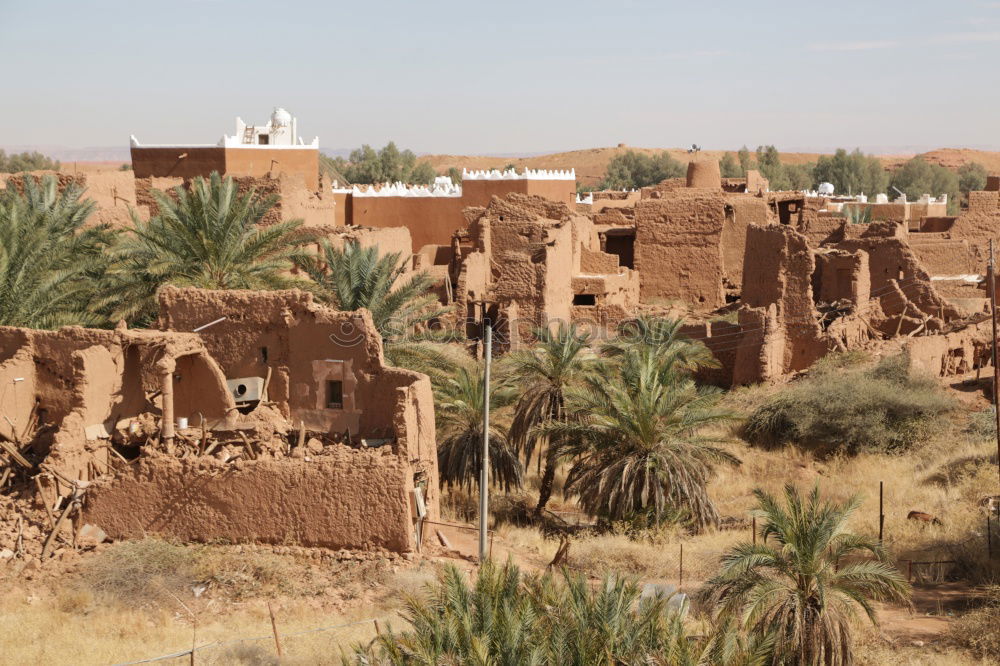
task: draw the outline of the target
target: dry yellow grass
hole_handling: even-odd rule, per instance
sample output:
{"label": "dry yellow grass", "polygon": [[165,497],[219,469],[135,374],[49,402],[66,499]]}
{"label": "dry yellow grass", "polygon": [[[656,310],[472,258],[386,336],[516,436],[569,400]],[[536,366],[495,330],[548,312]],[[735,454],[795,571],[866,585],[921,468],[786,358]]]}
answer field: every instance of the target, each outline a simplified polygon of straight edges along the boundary
{"label": "dry yellow grass", "polygon": [[[282,663],[339,663],[340,651],[374,636],[373,618],[378,618],[382,626],[404,627],[405,623],[397,614],[406,595],[415,593],[435,576],[433,564],[374,570],[374,564],[330,565],[322,571],[298,558],[264,552],[238,553],[228,546],[176,546],[148,539],[86,557],[79,573],[43,581],[33,586],[11,585],[0,597],[0,624],[6,628],[0,635],[0,663],[111,664],[185,651],[194,643],[205,648],[197,651],[197,663],[276,664],[267,600],[273,600],[286,659]],[[211,591],[197,598],[189,585],[192,573],[201,581],[211,581]],[[166,563],[178,567],[177,575],[166,575]],[[347,624],[351,625],[318,633],[310,630]],[[44,636],[45,641],[23,640],[25,636]],[[196,637],[193,632],[193,620],[197,622]],[[139,562],[142,555],[152,563]]]}
{"label": "dry yellow grass", "polygon": [[[191,620],[181,607],[137,610],[114,605],[79,605],[79,599],[69,600],[61,596],[47,595],[29,600],[21,593],[6,593],[0,600],[0,622],[4,628],[0,644],[1,662],[11,664],[111,664],[168,654],[189,648],[193,642]],[[374,616],[391,617],[392,613],[386,609],[362,608],[343,614],[322,614],[308,603],[288,603],[276,607],[279,619],[279,630],[285,635],[283,646],[292,663],[323,663],[338,660],[341,647],[370,639],[375,633],[371,622],[338,630],[295,636],[291,634],[323,626],[338,625]],[[197,645],[214,644],[196,653],[198,663],[240,663],[235,656],[255,653],[264,658],[274,657],[274,650],[268,613],[264,600],[252,603],[222,607],[206,607],[198,612]],[[216,645],[241,637],[265,637],[257,641]],[[268,663],[262,658],[245,663]],[[26,640],[43,636],[45,640]]]}

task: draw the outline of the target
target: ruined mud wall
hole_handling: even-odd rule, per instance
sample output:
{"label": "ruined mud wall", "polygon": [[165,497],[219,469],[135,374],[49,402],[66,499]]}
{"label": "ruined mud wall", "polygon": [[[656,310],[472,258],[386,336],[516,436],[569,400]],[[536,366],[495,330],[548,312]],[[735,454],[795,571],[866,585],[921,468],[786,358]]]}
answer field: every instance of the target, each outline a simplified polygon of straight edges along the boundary
{"label": "ruined mud wall", "polygon": [[787,225],[749,226],[742,292],[744,306],[739,312],[739,323],[744,335],[737,353],[734,381],[741,384],[764,380],[806,368],[825,354],[831,345],[824,337],[818,322],[814,305],[811,280],[815,269],[815,261],[806,238]]}
{"label": "ruined mud wall", "polygon": [[725,221],[725,199],[722,193],[692,190],[681,192],[672,192],[668,198],[644,200],[636,206],[635,267],[640,276],[640,295],[643,302],[652,303],[677,300],[709,311],[725,304],[723,285],[724,276],[721,237]]}
{"label": "ruined mud wall", "polygon": [[939,376],[963,375],[979,368],[989,366],[992,353],[992,328],[989,319],[945,334],[906,338],[901,347],[906,352],[912,367]]}
{"label": "ruined mud wall", "polygon": [[728,285],[738,288],[743,282],[743,268],[747,231],[750,225],[764,226],[770,222],[768,206],[762,198],[756,196],[740,195],[727,195],[725,199],[725,220],[720,239],[722,252],[724,279]]}
{"label": "ruined mud wall", "polygon": [[274,544],[292,542],[307,546],[337,549],[382,549],[404,553],[416,548],[408,488],[412,488],[409,467],[387,447],[376,449],[352,449],[337,446],[327,454],[310,460],[259,460],[225,466],[206,459],[187,461],[164,457],[144,458],[110,482],[103,482],[88,493],[83,520],[98,525],[113,538],[140,538],[147,534],[158,534],[186,541],[243,543],[254,542]]}
{"label": "ruined mud wall", "polygon": [[528,328],[539,325],[546,319],[570,320],[570,306],[572,301],[573,245],[573,233],[570,208],[539,197],[529,197],[522,195],[511,195],[504,199],[493,198],[484,217],[490,228],[491,258],[491,292],[498,303],[517,302],[520,318]]}
{"label": "ruined mud wall", "polygon": [[949,230],[949,237],[953,239],[964,240],[969,243],[974,256],[974,262],[979,266],[984,266],[988,257],[988,247],[990,239],[1000,240],[1000,191],[992,190],[969,192],[968,208],[959,215]]}
{"label": "ruined mud wall", "polygon": [[221,372],[208,356],[197,336],[146,331],[107,331],[68,327],[58,331],[0,328],[0,402],[19,439],[35,425],[43,434],[39,452],[48,454],[47,464],[69,478],[89,479],[91,460],[106,461],[107,451],[96,453],[111,434],[145,412],[158,416],[163,408],[159,391],[166,362],[173,376],[176,415],[193,417],[198,412],[215,424],[229,423],[233,406]]}
{"label": "ruined mud wall", "polygon": [[0,184],[21,194],[24,194],[24,181],[25,177],[31,178],[36,184],[40,184],[46,176],[54,176],[57,181],[57,189],[61,192],[71,185],[84,189],[87,187],[88,179],[86,174],[72,174],[54,171],[41,170],[30,172],[8,173],[0,173]]}

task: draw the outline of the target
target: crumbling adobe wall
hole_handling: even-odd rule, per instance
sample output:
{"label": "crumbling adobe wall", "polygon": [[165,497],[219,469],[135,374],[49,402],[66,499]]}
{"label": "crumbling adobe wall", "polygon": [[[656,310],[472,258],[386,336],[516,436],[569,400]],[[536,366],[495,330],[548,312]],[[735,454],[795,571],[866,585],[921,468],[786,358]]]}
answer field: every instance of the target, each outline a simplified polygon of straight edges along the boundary
{"label": "crumbling adobe wall", "polygon": [[[286,417],[295,422],[304,421],[310,430],[359,434],[361,413],[367,409],[377,410],[383,423],[391,423],[391,408],[379,402],[362,407],[357,401],[368,383],[377,382],[383,366],[381,339],[367,311],[341,312],[315,303],[311,294],[296,290],[267,292],[184,289],[167,287],[160,290],[160,327],[167,330],[191,330],[221,317],[227,319],[198,333],[229,379],[252,377],[266,378],[269,367],[272,375],[267,396]],[[343,381],[344,401],[342,410],[326,409],[325,392],[328,381]]]}
{"label": "crumbling adobe wall", "polygon": [[[876,222],[868,227],[870,236],[842,241],[835,247],[852,251],[863,250],[869,255],[870,286],[872,298],[877,299],[882,312],[895,321],[885,321],[882,327],[883,332],[891,335],[911,332],[926,319],[933,319],[931,326],[935,329],[945,322],[961,318],[962,314],[956,307],[935,291],[930,277],[905,240],[895,235],[876,235],[881,231]],[[892,230],[884,227],[883,232],[889,234]],[[900,317],[905,321],[900,326]]]}
{"label": "crumbling adobe wall", "polygon": [[968,207],[957,217],[949,230],[949,237],[953,239],[964,240],[968,242],[974,255],[974,261],[977,266],[984,266],[988,258],[988,246],[991,239],[996,241],[1000,240],[1000,191],[992,190],[969,192]]}
{"label": "crumbling adobe wall", "polygon": [[[425,375],[384,365],[381,337],[367,310],[343,312],[315,303],[311,294],[298,291],[257,292],[236,290],[219,291],[166,287],[159,292],[161,328],[189,330],[224,316],[225,320],[204,329],[198,335],[229,379],[271,376],[266,396],[293,425],[302,424],[311,431],[390,441],[391,449],[436,483],[428,491],[428,501],[435,497],[437,477],[433,406],[429,381]],[[329,407],[326,393],[328,381],[340,381],[343,393],[341,407]]]}
{"label": "crumbling adobe wall", "polygon": [[640,297],[643,302],[677,300],[707,310],[721,307],[725,302],[723,283],[724,274],[721,237],[725,221],[725,198],[722,192],[717,193],[701,190],[674,191],[666,198],[644,200],[636,206],[635,268],[640,274]]}
{"label": "crumbling adobe wall", "polygon": [[319,178],[318,188],[311,187],[302,174],[289,173],[278,175],[280,200],[279,204],[281,219],[286,220],[301,219],[305,227],[330,226],[337,224],[336,199],[330,191],[330,185],[326,175]]}
{"label": "crumbling adobe wall", "polygon": [[[244,196],[253,189],[261,199],[273,196],[277,198],[275,205],[261,218],[260,224],[267,226],[280,222],[285,219],[290,219],[282,203],[282,187],[290,192],[295,188],[290,185],[283,185],[283,179],[268,177],[235,176],[233,179],[239,196]],[[189,187],[193,179],[182,179],[174,177],[140,177],[136,173],[135,184],[135,196],[137,205],[147,218],[161,214],[159,206],[152,192],[153,188],[160,191],[176,202],[177,196],[174,187]],[[303,203],[290,196],[294,209],[303,212]]]}
{"label": "crumbling adobe wall", "polygon": [[860,250],[854,252],[828,249],[819,251],[814,256],[816,266],[813,275],[813,292],[818,302],[833,303],[837,301],[849,300],[854,304],[857,311],[863,311],[867,309],[871,291],[869,262],[867,253]]}
{"label": "crumbling adobe wall", "polygon": [[308,460],[256,460],[226,466],[208,458],[180,460],[164,456],[140,459],[110,482],[104,481],[87,493],[83,521],[98,525],[114,539],[139,538],[147,534],[160,534],[185,541],[245,543],[258,542],[274,544],[292,542],[307,546],[335,549],[381,549],[406,553],[416,548],[408,488],[413,487],[408,464],[388,448],[358,449],[330,446],[326,454]]}
{"label": "crumbling adobe wall", "polygon": [[726,195],[725,220],[720,239],[722,252],[724,280],[730,285],[737,287],[743,283],[743,267],[746,244],[747,229],[751,225],[763,226],[770,223],[770,211],[765,201],[760,197],[748,195]]}
{"label": "crumbling adobe wall", "polygon": [[708,348],[719,363],[719,368],[702,368],[697,371],[697,378],[702,382],[725,387],[732,385],[737,353],[742,337],[742,332],[738,323],[732,323],[724,321],[711,321],[684,325],[681,329],[681,333],[686,337],[694,341],[702,343]]}
{"label": "crumbling adobe wall", "polygon": [[572,289],[571,280],[573,269],[573,229],[570,209],[564,204],[559,204],[538,196],[512,194],[502,199],[493,197],[481,220],[489,227],[489,253],[491,264],[491,295],[498,304],[517,302],[519,317],[527,327],[538,326],[553,318],[569,322]]}
{"label": "crumbling adobe wall", "polygon": [[7,173],[0,174],[0,183],[4,184],[5,188],[14,190],[20,194],[24,194],[24,178],[31,178],[36,184],[40,184],[45,177],[52,176],[57,179],[57,190],[63,192],[70,184],[86,190],[88,179],[86,174],[72,174],[62,172],[43,170],[29,172]]}
{"label": "crumbling adobe wall", "polygon": [[[744,351],[742,362],[759,362],[760,379],[804,369],[825,354],[830,345],[818,323],[811,282],[815,267],[814,257],[805,237],[787,225],[753,226],[748,229],[742,296],[744,308],[758,310],[751,316],[741,310],[739,323],[745,332],[750,327],[763,334],[760,340],[761,349],[756,356]],[[754,374],[752,367],[743,367],[734,372],[734,376],[745,378]]]}
{"label": "crumbling adobe wall", "polygon": [[0,328],[0,379],[0,399],[19,439],[41,426],[47,426],[37,443],[39,454],[48,454],[47,464],[70,479],[90,479],[90,461],[106,462],[108,454],[101,441],[146,412],[158,416],[162,410],[162,376],[161,363],[171,365],[177,416],[194,416],[196,409],[214,424],[232,425],[232,402],[221,374],[196,335],[124,330],[107,331],[69,327],[54,331]]}
{"label": "crumbling adobe wall", "polygon": [[906,352],[912,367],[940,376],[963,375],[991,364],[992,348],[992,328],[989,319],[943,334],[904,338],[902,349]]}

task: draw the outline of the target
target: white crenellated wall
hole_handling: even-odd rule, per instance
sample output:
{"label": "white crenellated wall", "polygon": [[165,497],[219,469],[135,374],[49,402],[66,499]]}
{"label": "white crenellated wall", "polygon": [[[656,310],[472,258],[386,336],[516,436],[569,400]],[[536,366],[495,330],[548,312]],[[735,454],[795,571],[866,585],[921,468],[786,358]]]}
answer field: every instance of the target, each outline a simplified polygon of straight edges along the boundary
{"label": "white crenellated wall", "polygon": [[411,186],[399,182],[377,186],[360,186],[356,185],[349,189],[345,188],[335,189],[334,192],[350,193],[355,197],[462,197],[462,186],[452,184],[450,180],[438,178],[434,185],[428,186],[417,185]]}
{"label": "white crenellated wall", "polygon": [[575,169],[565,170],[525,169],[523,173],[519,174],[512,168],[505,171],[495,170],[475,170],[469,171],[463,168],[462,180],[555,180],[576,181]]}

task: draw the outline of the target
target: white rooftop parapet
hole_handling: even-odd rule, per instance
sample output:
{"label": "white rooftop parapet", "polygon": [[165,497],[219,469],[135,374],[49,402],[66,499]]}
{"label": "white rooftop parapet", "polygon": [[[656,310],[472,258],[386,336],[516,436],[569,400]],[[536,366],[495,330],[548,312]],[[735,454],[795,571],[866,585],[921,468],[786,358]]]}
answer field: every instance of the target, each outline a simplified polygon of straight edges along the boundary
{"label": "white rooftop parapet", "polygon": [[349,192],[355,197],[461,197],[462,191],[461,186],[452,184],[450,178],[444,177],[444,179],[438,178],[433,185],[429,186],[418,185],[410,186],[400,182],[386,183],[379,186],[373,186],[369,185],[363,186],[354,185],[350,190],[344,189],[334,190],[338,192]]}
{"label": "white rooftop parapet", "polygon": [[575,169],[565,170],[525,169],[523,173],[518,174],[513,168],[502,171],[496,169],[488,170],[468,170],[463,168],[462,179],[467,180],[553,180],[576,181]]}

